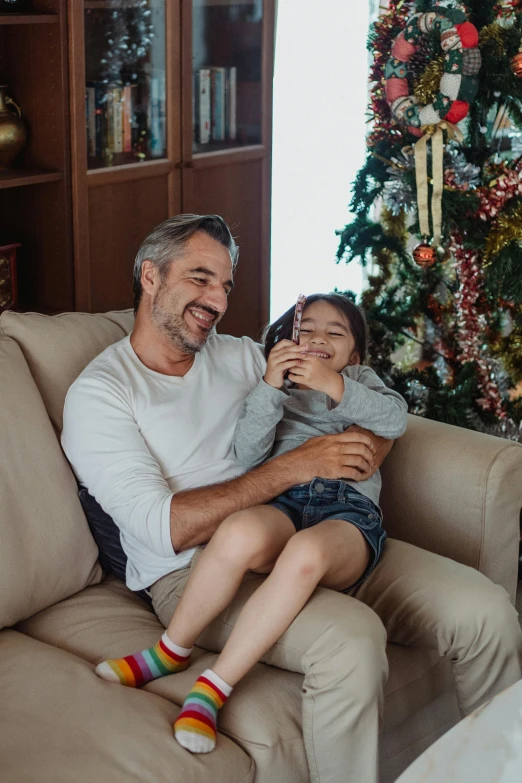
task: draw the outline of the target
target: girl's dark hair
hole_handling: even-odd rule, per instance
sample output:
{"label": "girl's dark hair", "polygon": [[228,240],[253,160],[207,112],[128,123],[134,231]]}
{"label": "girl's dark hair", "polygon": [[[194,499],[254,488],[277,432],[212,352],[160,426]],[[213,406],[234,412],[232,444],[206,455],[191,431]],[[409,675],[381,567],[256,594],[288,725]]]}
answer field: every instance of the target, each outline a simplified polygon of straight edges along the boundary
{"label": "girl's dark hair", "polygon": [[[362,364],[366,357],[368,342],[368,328],[364,311],[352,301],[349,297],[339,293],[319,294],[307,297],[305,308],[318,301],[324,301],[336,308],[336,310],[347,318],[355,341],[355,349],[359,355]],[[291,340],[292,336],[295,305],[289,309],[277,320],[273,324],[268,326],[264,335],[265,357],[267,358],[277,342],[284,339]]]}

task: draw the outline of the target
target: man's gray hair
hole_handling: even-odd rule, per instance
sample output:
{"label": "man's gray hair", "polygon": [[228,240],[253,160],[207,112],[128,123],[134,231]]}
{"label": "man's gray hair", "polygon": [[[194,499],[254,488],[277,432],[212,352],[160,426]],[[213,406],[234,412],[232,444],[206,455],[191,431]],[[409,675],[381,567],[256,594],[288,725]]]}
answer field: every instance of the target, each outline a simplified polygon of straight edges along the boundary
{"label": "man's gray hair", "polygon": [[134,310],[136,314],[142,296],[143,290],[141,282],[142,266],[145,260],[151,260],[158,270],[162,281],[166,278],[171,262],[182,254],[189,239],[198,231],[202,231],[223,245],[230,253],[233,269],[237,266],[239,250],[228,226],[221,216],[215,215],[182,214],[168,219],[155,228],[143,241],[136,256],[133,273],[134,301]]}

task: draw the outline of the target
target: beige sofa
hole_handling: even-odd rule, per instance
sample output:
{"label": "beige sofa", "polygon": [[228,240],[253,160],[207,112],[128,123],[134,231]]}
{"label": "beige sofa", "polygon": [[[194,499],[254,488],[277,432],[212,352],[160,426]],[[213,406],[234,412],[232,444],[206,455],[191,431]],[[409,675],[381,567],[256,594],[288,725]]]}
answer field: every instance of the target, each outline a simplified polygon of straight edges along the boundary
{"label": "beige sofa", "polygon": [[[95,663],[153,645],[162,628],[150,608],[113,577],[104,577],[78,498],[75,480],[59,446],[64,397],[71,382],[94,356],[129,332],[133,322],[132,313],[41,315],[7,313],[0,317],[0,447],[2,451],[0,494],[0,775],[1,783],[189,783],[210,782],[305,783],[308,778],[300,725],[300,676],[260,664],[246,677],[222,712],[217,750],[205,756],[195,756],[182,749],[172,737],[171,726],[196,674],[212,664],[215,656],[198,649],[191,670],[150,684],[140,691],[107,684],[93,675]],[[476,567],[515,596],[519,511],[522,501],[522,445],[410,416],[408,432],[395,446],[385,465],[383,503],[389,534]],[[392,781],[425,748],[459,719],[449,664],[434,652],[389,645],[390,676],[387,684],[381,751],[382,782]]]}

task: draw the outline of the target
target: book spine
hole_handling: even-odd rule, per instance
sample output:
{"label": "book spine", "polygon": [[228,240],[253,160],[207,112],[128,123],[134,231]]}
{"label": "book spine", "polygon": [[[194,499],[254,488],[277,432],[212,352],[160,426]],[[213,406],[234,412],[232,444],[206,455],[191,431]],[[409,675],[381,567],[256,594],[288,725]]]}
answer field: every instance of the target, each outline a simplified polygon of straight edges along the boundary
{"label": "book spine", "polygon": [[106,125],[106,130],[104,142],[105,142],[105,151],[109,154],[114,154],[114,109],[113,105],[114,97],[113,89],[108,89],[106,96],[106,109],[105,113]]}
{"label": "book spine", "polygon": [[198,73],[198,91],[197,100],[198,116],[199,120],[198,125],[199,129],[198,136],[199,143],[206,144],[210,142],[211,120],[211,97],[210,69],[200,69]]}
{"label": "book spine", "polygon": [[96,156],[96,116],[95,93],[95,87],[90,85],[87,88],[87,118],[88,140],[88,155],[92,157]]}
{"label": "book spine", "polygon": [[225,68],[211,68],[211,136],[214,141],[225,141],[225,136]]}
{"label": "book spine", "polygon": [[138,119],[138,113],[137,108],[139,104],[138,85],[134,84],[130,86],[130,112],[131,134],[131,150],[134,150],[139,141],[140,125]]}
{"label": "book spine", "polygon": [[150,139],[149,146],[151,155],[156,157],[162,154],[163,148],[161,129],[161,108],[160,81],[159,77],[152,77],[150,83],[150,95],[149,118]]}
{"label": "book spine", "polygon": [[94,83],[95,97],[95,156],[99,158],[103,155],[106,144],[106,130],[107,94],[104,85],[100,83]]}
{"label": "book spine", "polygon": [[226,112],[227,134],[228,139],[233,140],[237,139],[237,67],[231,67],[227,69],[227,89]]}
{"label": "book spine", "polygon": [[122,111],[123,107],[122,102],[122,90],[119,88],[114,88],[112,92],[113,94],[113,133],[114,153],[121,153],[123,150],[123,134]]}
{"label": "book spine", "polygon": [[123,105],[123,152],[128,153],[132,151],[131,132],[131,85],[126,85],[123,89],[122,103]]}

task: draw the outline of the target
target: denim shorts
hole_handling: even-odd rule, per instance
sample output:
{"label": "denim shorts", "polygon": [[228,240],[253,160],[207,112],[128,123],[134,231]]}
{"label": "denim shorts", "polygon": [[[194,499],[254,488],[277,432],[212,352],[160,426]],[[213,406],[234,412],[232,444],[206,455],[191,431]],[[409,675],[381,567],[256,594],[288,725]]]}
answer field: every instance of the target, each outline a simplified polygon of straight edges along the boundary
{"label": "denim shorts", "polygon": [[269,505],[279,509],[288,516],[298,531],[312,527],[327,519],[342,519],[356,526],[366,538],[371,552],[369,564],[360,578],[352,585],[341,592],[350,593],[360,586],[374,569],[380,557],[387,536],[382,526],[382,515],[380,510],[371,500],[342,480],[328,480],[316,477],[309,483],[297,485],[273,500]]}

